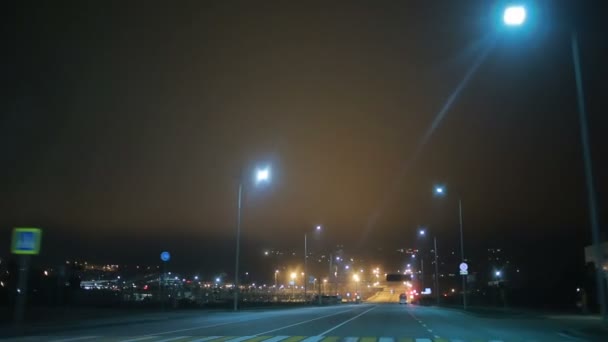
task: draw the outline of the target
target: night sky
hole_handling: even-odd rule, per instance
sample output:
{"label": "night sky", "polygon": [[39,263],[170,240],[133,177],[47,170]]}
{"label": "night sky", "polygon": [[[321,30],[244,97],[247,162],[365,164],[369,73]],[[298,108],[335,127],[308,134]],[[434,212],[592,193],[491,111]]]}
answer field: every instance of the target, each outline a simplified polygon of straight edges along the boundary
{"label": "night sky", "polygon": [[[583,249],[590,239],[569,35],[570,27],[578,27],[600,218],[605,233],[608,214],[607,86],[608,31],[592,1],[537,1],[530,4],[529,26],[515,30],[500,28],[499,1],[424,1],[201,1],[133,2],[129,1],[19,2],[3,9],[9,39],[3,43],[0,125],[0,255],[8,256],[10,230],[16,226],[44,227],[43,261],[85,257],[102,262],[157,262],[159,251],[168,249],[184,264],[232,265],[239,169],[245,173],[243,238],[246,258],[252,263],[263,248],[300,248],[303,232],[320,223],[326,228],[320,245],[344,244],[352,250],[414,246],[416,226],[427,225],[444,245],[457,245],[457,194],[463,199],[467,255],[488,247],[533,246],[539,251],[555,248],[582,263]],[[476,60],[481,62],[436,128],[428,128]],[[272,165],[272,183],[258,188],[249,181],[257,165]],[[439,199],[431,195],[434,183],[446,184],[449,196]]]}

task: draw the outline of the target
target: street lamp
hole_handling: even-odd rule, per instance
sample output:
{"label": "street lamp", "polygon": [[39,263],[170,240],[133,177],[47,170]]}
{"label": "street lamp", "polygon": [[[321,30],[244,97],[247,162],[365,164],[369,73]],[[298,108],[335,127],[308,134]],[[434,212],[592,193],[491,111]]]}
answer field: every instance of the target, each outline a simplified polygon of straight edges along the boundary
{"label": "street lamp", "polygon": [[[436,236],[433,236],[434,252],[435,275],[435,279],[434,283],[436,300],[437,304],[439,304],[439,281],[438,266],[438,262],[437,243]],[[423,258],[420,258],[421,262],[421,277],[422,285],[424,282],[424,275]],[[421,228],[420,230],[419,228],[419,236],[423,236],[422,237],[426,236],[426,230],[425,228]]]}
{"label": "street lamp", "polygon": [[360,280],[360,278],[358,274],[354,274],[353,276],[353,280],[355,283],[355,292],[357,295],[358,291],[358,284]]}
{"label": "street lamp", "polygon": [[[459,218],[460,240],[460,245],[461,263],[465,263],[464,253],[463,230],[462,200],[460,196],[458,196],[458,210]],[[462,292],[463,306],[464,310],[467,310],[466,281],[467,275],[461,275],[462,283]],[[435,195],[441,197],[445,196],[446,192],[445,187],[441,186],[436,186],[434,191]]]}
{"label": "street lamp", "polygon": [[[606,289],[604,282],[605,273],[602,268],[604,258],[601,246],[601,240],[593,173],[588,127],[588,122],[585,105],[580,62],[580,55],[578,43],[578,36],[576,30],[572,29],[570,33],[570,37],[571,53],[576,90],[580,135],[583,158],[588,207],[589,205],[588,213],[592,236],[594,259],[595,257],[597,296],[601,315],[604,320],[608,320],[608,311],[606,299]],[[503,15],[503,23],[508,26],[515,27],[523,25],[526,20],[526,9],[522,6],[510,6],[505,8]]]}
{"label": "street lamp", "polygon": [[297,275],[295,272],[292,272],[290,276],[292,284],[292,299],[296,298],[295,297],[295,282]]}
{"label": "street lamp", "polygon": [[[308,232],[305,232],[304,237],[304,275],[303,273],[304,279],[304,296],[306,299],[307,291],[307,285],[308,281],[307,276],[308,278],[307,267],[308,252],[307,247],[307,236]],[[317,232],[321,231],[322,227],[321,225],[317,225],[315,228],[316,233]]]}
{"label": "street lamp", "polygon": [[505,9],[503,16],[503,20],[506,25],[511,26],[520,26],[525,22],[526,18],[526,11],[525,7],[521,6],[510,6]]}
{"label": "street lamp", "polygon": [[276,271],[275,269],[274,276],[274,281],[275,293],[277,290],[277,279],[279,272],[278,268]]}
{"label": "street lamp", "polygon": [[[240,247],[241,216],[242,201],[243,185],[243,177],[242,172],[239,176],[238,192],[237,199],[237,225],[236,240],[235,265],[234,284],[235,288],[233,300],[233,306],[234,312],[238,310],[239,281],[239,269]],[[270,177],[270,171],[269,167],[265,167],[256,170],[255,179],[255,183],[257,184],[269,181]]]}

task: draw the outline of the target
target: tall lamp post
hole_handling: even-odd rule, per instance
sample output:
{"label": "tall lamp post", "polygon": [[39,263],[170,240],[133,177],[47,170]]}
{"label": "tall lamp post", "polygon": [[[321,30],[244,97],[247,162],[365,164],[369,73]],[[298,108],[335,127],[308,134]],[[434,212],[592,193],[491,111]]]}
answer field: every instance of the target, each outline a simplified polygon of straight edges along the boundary
{"label": "tall lamp post", "polygon": [[293,271],[290,275],[292,290],[292,300],[295,299],[295,287],[297,274],[294,272]]}
{"label": "tall lamp post", "polygon": [[[458,196],[458,209],[459,221],[460,241],[460,245],[461,263],[465,263],[464,253],[463,230],[462,200],[460,196]],[[463,307],[465,311],[467,308],[466,282],[467,276],[468,275],[461,275],[462,283],[462,293]],[[434,191],[436,195],[442,197],[446,195],[446,189],[442,186],[436,186]]]}
{"label": "tall lamp post", "polygon": [[[434,254],[435,274],[435,279],[434,283],[436,302],[438,306],[439,303],[439,279],[438,264],[437,243],[436,236],[433,237],[434,250]],[[424,237],[426,236],[426,229],[420,229],[418,235]]]}
{"label": "tall lamp post", "polygon": [[[242,172],[239,176],[238,192],[237,197],[237,221],[236,242],[235,263],[234,286],[233,306],[234,312],[238,310],[239,282],[239,270],[240,248],[241,215],[242,203],[243,183],[243,176]],[[270,169],[266,167],[267,168],[257,169],[255,177],[255,182],[258,183],[268,182],[270,179]]]}
{"label": "tall lamp post", "polygon": [[[580,63],[580,56],[578,41],[578,36],[576,30],[572,29],[570,35],[571,52],[575,81],[580,134],[587,194],[587,198],[589,209],[588,215],[591,226],[592,239],[596,270],[596,283],[601,316],[604,320],[608,320],[608,312],[606,300],[606,289],[604,283],[605,273],[603,270],[603,256],[600,243],[601,243],[598,215],[594,182],[592,168],[592,160],[589,141],[588,122],[585,105],[582,81],[582,73]],[[507,26],[515,28],[524,25],[527,17],[526,8],[523,6],[510,6],[505,8],[503,15],[503,23]]]}
{"label": "tall lamp post", "polygon": [[[307,245],[307,236],[308,232],[307,231],[304,235],[304,297],[306,301],[307,291],[308,276],[307,267],[308,252]],[[315,231],[319,231],[323,228],[319,225],[315,226]]]}

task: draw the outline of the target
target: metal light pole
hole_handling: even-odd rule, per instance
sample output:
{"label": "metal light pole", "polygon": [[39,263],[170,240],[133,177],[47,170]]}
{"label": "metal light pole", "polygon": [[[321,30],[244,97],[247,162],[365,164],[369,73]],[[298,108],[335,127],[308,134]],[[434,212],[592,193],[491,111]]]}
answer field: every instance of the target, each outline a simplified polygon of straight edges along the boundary
{"label": "metal light pole", "polygon": [[305,233],[304,236],[304,298],[306,301],[307,289],[307,283],[308,283],[307,279],[308,275],[307,270],[307,233]]}
{"label": "metal light pole", "polygon": [[[464,252],[463,227],[462,202],[461,198],[462,197],[458,196],[458,205],[459,223],[460,241],[460,245],[461,263],[465,263]],[[462,289],[463,309],[466,310],[467,308],[466,283],[466,275],[461,275],[462,281]],[[436,186],[435,189],[435,194],[438,196],[445,196],[446,192],[445,188],[442,186]]]}
{"label": "metal light pole", "polygon": [[603,256],[600,243],[601,243],[599,225],[596,202],[592,169],[592,161],[589,143],[588,123],[584,100],[584,95],[582,81],[577,33],[574,30],[571,34],[571,46],[576,85],[581,143],[583,152],[585,176],[589,209],[589,217],[591,225],[594,254],[596,262],[596,284],[598,291],[598,298],[601,316],[603,317],[604,321],[608,321],[608,312],[606,300],[606,289],[604,285]]}
{"label": "metal light pole", "polygon": [[237,206],[237,221],[236,244],[236,252],[235,264],[234,285],[233,310],[236,311],[238,310],[239,278],[239,268],[240,246],[240,240],[241,218],[241,213],[242,191],[243,186],[242,183],[242,177],[240,176],[239,178]]}
{"label": "metal light pole", "polygon": [[421,259],[421,288],[424,289],[424,268],[423,257],[419,258]]}
{"label": "metal light pole", "polygon": [[[581,146],[583,154],[583,162],[589,210],[589,219],[591,226],[592,239],[594,256],[596,263],[596,283],[601,316],[608,322],[608,312],[606,300],[606,289],[604,285],[603,256],[600,244],[601,242],[595,190],[592,167],[592,160],[589,140],[588,123],[584,99],[584,94],[582,82],[582,73],[580,63],[580,55],[577,32],[573,28],[570,35],[571,51],[575,81],[580,134],[581,140]],[[521,26],[525,23],[526,17],[526,9],[522,6],[510,6],[504,9],[503,21],[506,26]]]}
{"label": "metal light pole", "polygon": [[[308,257],[307,246],[307,232],[305,232],[304,237],[304,297],[306,301],[307,291],[308,276],[307,269],[307,261]],[[317,225],[315,229],[317,231],[321,230],[321,226]],[[314,292],[314,285],[313,287],[313,294]]]}
{"label": "metal light pole", "polygon": [[[237,199],[237,223],[236,240],[235,263],[234,285],[233,308],[234,312],[238,310],[239,282],[239,270],[240,248],[241,215],[242,204],[243,182],[243,175],[242,170],[239,174],[239,181]],[[264,182],[269,180],[270,176],[270,171],[267,167],[263,169],[258,169],[256,176],[256,182]]]}
{"label": "metal light pole", "polygon": [[435,269],[435,288],[436,300],[437,306],[439,303],[439,281],[438,264],[437,245],[436,237],[434,237],[434,249]]}
{"label": "metal light pole", "polygon": [[[460,197],[458,198],[459,212],[459,216],[460,236],[461,262],[464,263],[465,261],[464,254],[463,231],[463,225],[462,206],[462,202]],[[462,280],[462,286],[463,294],[462,292],[463,302],[463,309],[466,310],[467,308],[466,282],[467,276],[467,275],[463,275],[461,276]]]}
{"label": "metal light pole", "polygon": [[279,271],[280,270],[275,270],[274,276],[274,280],[275,294],[277,291],[277,278]]}

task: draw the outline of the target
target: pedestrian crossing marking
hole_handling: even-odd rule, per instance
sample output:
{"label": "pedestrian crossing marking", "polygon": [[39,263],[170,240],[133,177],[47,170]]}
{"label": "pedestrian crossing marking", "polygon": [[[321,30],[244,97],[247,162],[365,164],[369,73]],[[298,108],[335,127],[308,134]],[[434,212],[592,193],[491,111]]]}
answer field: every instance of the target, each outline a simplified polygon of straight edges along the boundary
{"label": "pedestrian crossing marking", "polygon": [[224,342],[235,338],[238,336],[226,336],[215,339],[209,341],[213,342]]}
{"label": "pedestrian crossing marking", "polygon": [[326,337],[320,342],[338,342],[340,341],[340,337],[334,336],[328,336],[330,337]]}
{"label": "pedestrian crossing marking", "polygon": [[[257,336],[247,340],[245,341],[250,342],[258,342],[266,340],[268,341],[266,342],[270,341],[271,338],[272,340],[272,336]],[[281,340],[277,340],[277,342],[279,341]],[[285,337],[286,339],[286,336]]]}
{"label": "pedestrian crossing marking", "polygon": [[414,339],[412,338],[400,338],[399,337],[398,342],[414,342]]}
{"label": "pedestrian crossing marking", "polygon": [[282,341],[284,342],[298,342],[306,338],[308,336],[292,336],[288,338],[284,340]]}

